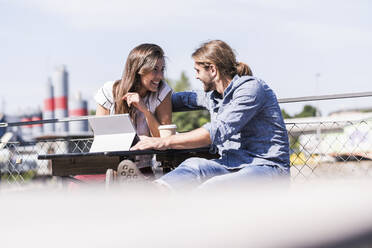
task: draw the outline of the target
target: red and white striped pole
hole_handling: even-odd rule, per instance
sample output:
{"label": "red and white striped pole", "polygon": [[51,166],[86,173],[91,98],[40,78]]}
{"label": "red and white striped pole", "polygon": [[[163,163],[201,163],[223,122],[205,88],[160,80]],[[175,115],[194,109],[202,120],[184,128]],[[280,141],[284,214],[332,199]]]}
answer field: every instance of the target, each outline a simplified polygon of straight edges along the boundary
{"label": "red and white striped pole", "polygon": [[[55,118],[64,118],[68,116],[68,74],[66,70],[65,66],[60,66],[55,70],[53,74],[54,92]],[[55,126],[55,131],[58,133],[64,133],[68,132],[68,125],[67,121],[62,123],[56,123]]]}
{"label": "red and white striped pole", "polygon": [[[46,85],[46,98],[44,99],[43,114],[43,119],[53,119],[55,118],[54,113],[55,108],[54,105],[54,91],[52,83],[50,78],[48,78],[48,81]],[[45,134],[49,134],[54,133],[55,129],[54,123],[50,123],[52,124],[44,124],[43,128]]]}
{"label": "red and white striped pole", "polygon": [[[84,116],[88,115],[87,105],[87,101],[83,100],[80,92],[78,92],[73,99],[70,99],[69,106],[69,116],[71,117]],[[84,120],[80,121],[76,121],[70,122],[69,127],[70,132],[76,133],[87,132],[88,130],[88,124],[87,120]]]}

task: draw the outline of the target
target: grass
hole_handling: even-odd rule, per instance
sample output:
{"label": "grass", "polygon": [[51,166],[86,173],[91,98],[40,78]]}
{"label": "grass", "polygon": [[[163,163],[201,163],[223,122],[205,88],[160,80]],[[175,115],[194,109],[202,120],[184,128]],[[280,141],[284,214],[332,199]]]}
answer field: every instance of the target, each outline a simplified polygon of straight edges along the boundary
{"label": "grass", "polygon": [[15,183],[18,182],[26,182],[31,180],[35,177],[36,173],[35,171],[27,171],[27,172],[16,174],[6,173],[2,173],[1,176],[1,182]]}

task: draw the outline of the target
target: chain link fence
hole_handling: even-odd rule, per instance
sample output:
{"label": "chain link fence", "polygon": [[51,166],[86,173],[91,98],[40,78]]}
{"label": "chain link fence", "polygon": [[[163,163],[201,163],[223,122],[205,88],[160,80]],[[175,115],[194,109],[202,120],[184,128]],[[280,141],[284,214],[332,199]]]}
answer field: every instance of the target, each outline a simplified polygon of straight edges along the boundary
{"label": "chain link fence", "polygon": [[50,179],[52,174],[51,161],[45,160],[38,160],[37,157],[41,154],[54,154],[77,153],[89,152],[89,150],[93,141],[93,138],[50,138],[48,139],[42,139],[30,142],[21,142],[17,141],[3,142],[0,143],[0,161],[1,183],[14,184],[21,184],[37,179]]}
{"label": "chain link fence", "polygon": [[314,121],[310,122],[302,121],[286,123],[289,136],[291,152],[290,156],[292,181],[304,181],[315,178],[347,177],[368,176],[372,176],[372,134],[371,130],[372,126],[372,119],[365,119],[354,121],[322,121],[318,122]]}
{"label": "chain link fence", "polygon": [[[367,118],[352,121],[338,120],[317,121],[316,118],[310,121],[305,119],[299,120],[287,120],[286,125],[289,134],[290,146],[291,176],[292,181],[297,182],[307,181],[316,178],[368,176],[372,175],[372,118]],[[45,154],[56,154],[89,152],[93,139],[92,137],[86,137],[82,138],[70,137],[49,138],[39,139],[31,142],[11,141],[11,133],[5,133],[1,139],[0,146],[0,162],[1,184],[22,184],[38,179],[48,179],[52,178],[51,161],[37,159],[38,155]]]}

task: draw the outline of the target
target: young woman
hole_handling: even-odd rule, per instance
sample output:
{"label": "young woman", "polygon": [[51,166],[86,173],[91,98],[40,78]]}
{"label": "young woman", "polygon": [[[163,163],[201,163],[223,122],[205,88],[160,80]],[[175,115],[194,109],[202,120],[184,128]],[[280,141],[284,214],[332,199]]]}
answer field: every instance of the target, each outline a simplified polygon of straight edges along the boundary
{"label": "young woman", "polygon": [[171,124],[171,114],[172,109],[171,102],[171,89],[163,79],[165,66],[164,56],[164,52],[158,45],[152,44],[141,44],[133,49],[128,56],[125,66],[122,78],[113,82],[107,82],[99,90],[95,96],[95,99],[98,104],[96,112],[96,115],[103,115],[129,113],[132,119],[138,134],[148,136],[159,137],[158,125]]}
{"label": "young woman", "polygon": [[[121,79],[114,81],[107,82],[99,89],[94,98],[97,103],[96,115],[104,115],[130,113],[129,114],[139,136],[146,136],[159,137],[158,125],[171,124],[172,111],[171,98],[172,90],[164,80],[165,60],[162,48],[154,44],[141,44],[133,49],[128,56],[125,66],[123,74]],[[138,168],[143,168],[142,171],[147,174],[151,174],[152,155],[143,155],[141,156],[136,156],[137,164]],[[103,181],[106,175],[80,175],[75,178],[84,181]]]}

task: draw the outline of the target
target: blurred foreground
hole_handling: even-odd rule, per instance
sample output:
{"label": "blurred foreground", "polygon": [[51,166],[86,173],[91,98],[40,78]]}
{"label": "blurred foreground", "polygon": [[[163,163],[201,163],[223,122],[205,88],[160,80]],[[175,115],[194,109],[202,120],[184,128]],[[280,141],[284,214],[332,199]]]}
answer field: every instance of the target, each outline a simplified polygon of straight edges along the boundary
{"label": "blurred foreground", "polygon": [[372,243],[372,181],[358,177],[358,180],[314,180],[304,184],[290,185],[279,182],[255,182],[236,188],[229,188],[210,191],[167,192],[158,190],[151,185],[119,185],[106,191],[101,185],[71,189],[41,186],[36,183],[20,191],[2,187],[1,192],[1,219],[0,223],[1,247],[223,247],[370,247]]}

